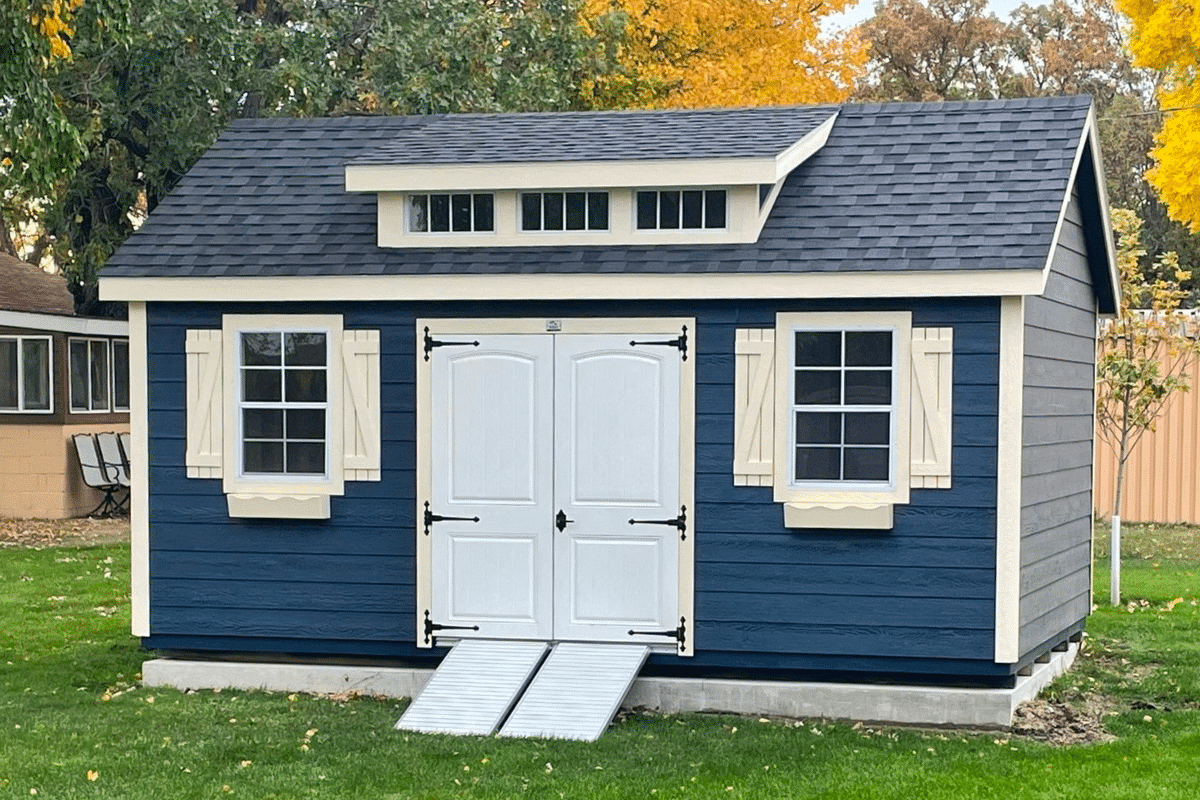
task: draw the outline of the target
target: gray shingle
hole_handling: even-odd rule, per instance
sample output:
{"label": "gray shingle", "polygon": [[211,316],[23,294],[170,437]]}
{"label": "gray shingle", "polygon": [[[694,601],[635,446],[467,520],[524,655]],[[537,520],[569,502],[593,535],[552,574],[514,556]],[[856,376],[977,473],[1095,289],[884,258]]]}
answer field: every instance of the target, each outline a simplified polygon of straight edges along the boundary
{"label": "gray shingle", "polygon": [[[689,156],[774,154],[832,113],[829,107],[752,109],[696,112],[625,112],[610,114],[486,115],[463,117],[386,117],[240,121],[229,128],[106,266],[105,276],[508,273],[583,272],[795,272],[996,269],[1040,269],[1045,263],[1090,105],[1087,98],[1047,98],[1031,100],[843,106],[826,146],[790,174],[756,245],[380,249],[375,244],[376,196],[344,192],[344,166],[379,157],[405,140],[437,141],[420,159],[458,158],[473,149],[493,160],[513,157],[504,144],[518,139],[527,158],[660,157],[677,149]],[[600,126],[605,119],[622,134],[565,137],[571,125]],[[697,126],[688,139],[665,135],[665,123]],[[504,128],[504,135],[474,141],[462,131],[487,132]],[[462,136],[431,135],[454,124]],[[533,136],[540,122],[549,136]]]}

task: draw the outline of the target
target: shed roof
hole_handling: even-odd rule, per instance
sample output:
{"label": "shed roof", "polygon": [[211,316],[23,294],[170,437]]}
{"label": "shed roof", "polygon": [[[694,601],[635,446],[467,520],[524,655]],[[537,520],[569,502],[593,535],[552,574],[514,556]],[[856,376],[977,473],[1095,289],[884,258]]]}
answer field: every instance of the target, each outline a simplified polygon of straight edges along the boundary
{"label": "shed roof", "polygon": [[[672,111],[465,116],[241,120],[232,125],[108,263],[104,277],[176,277],[406,275],[801,273],[925,272],[1040,270],[1046,266],[1082,150],[1088,143],[1089,97],[751,109],[705,112]],[[640,152],[659,130],[663,152],[679,145],[666,131],[688,129],[692,155],[778,148],[782,141],[828,119],[833,110],[838,115],[825,146],[789,174],[758,241],[753,244],[383,249],[376,245],[376,196],[345,192],[344,168],[364,160],[404,157],[396,148],[423,130],[446,143],[412,158],[474,157],[513,158],[504,148],[476,142],[475,154],[467,156],[474,133],[511,127],[525,142],[540,122],[559,132],[574,118],[586,128],[638,131],[625,143],[617,136],[543,144],[562,157],[628,146]],[[1107,282],[1109,252],[1097,254],[1096,275]],[[705,121],[715,126],[711,143],[702,142]],[[1096,227],[1103,229],[1103,210],[1093,203]],[[536,142],[524,151],[541,160]]]}
{"label": "shed roof", "polygon": [[712,109],[665,112],[645,111],[437,115],[397,118],[384,142],[349,161],[354,164],[482,164],[502,162],[593,161],[761,157],[778,155],[833,116],[838,106],[813,106],[740,109]]}
{"label": "shed roof", "polygon": [[74,300],[63,277],[48,273],[24,261],[5,254],[0,254],[0,310],[63,315],[73,315],[75,311]]}

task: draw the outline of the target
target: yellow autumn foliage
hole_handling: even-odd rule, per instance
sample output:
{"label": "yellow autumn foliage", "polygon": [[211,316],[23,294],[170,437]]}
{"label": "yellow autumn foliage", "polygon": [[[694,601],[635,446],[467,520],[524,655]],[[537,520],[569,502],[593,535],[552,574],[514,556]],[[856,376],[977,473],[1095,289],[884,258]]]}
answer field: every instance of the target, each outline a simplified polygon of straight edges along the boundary
{"label": "yellow autumn foliage", "polygon": [[583,0],[580,20],[587,31],[614,43],[624,73],[601,77],[584,89],[596,106],[679,107],[747,106],[839,102],[845,100],[865,70],[867,50],[855,31],[834,36],[821,31],[822,21],[852,4],[855,0],[828,0],[818,3],[800,3],[795,0]]}
{"label": "yellow autumn foliage", "polygon": [[29,15],[30,24],[47,40],[49,51],[49,60],[70,58],[71,53],[69,38],[75,33],[71,23],[75,13],[82,4],[84,0],[39,0],[31,3]]}
{"label": "yellow autumn foliage", "polygon": [[1160,106],[1167,112],[1153,153],[1157,165],[1146,174],[1149,180],[1159,191],[1172,217],[1188,226],[1194,232],[1200,232],[1200,4],[1195,0],[1117,0],[1119,7],[1131,20],[1133,29],[1130,45],[1137,65],[1163,71],[1165,80],[1159,91]]}

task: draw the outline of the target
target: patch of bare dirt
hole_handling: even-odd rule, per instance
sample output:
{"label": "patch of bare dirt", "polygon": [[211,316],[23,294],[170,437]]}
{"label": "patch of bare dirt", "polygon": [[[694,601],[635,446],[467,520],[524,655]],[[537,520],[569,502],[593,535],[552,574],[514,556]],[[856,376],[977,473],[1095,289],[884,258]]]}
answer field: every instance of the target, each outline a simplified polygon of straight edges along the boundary
{"label": "patch of bare dirt", "polygon": [[1012,729],[1014,735],[1058,746],[1114,741],[1116,737],[1106,731],[1101,722],[1111,708],[1103,695],[1088,694],[1071,703],[1060,700],[1036,699],[1020,704],[1014,714]]}
{"label": "patch of bare dirt", "polygon": [[0,547],[25,547],[37,549],[56,546],[88,546],[128,541],[130,532],[128,516],[108,519],[83,518],[59,520],[44,520],[0,518]]}

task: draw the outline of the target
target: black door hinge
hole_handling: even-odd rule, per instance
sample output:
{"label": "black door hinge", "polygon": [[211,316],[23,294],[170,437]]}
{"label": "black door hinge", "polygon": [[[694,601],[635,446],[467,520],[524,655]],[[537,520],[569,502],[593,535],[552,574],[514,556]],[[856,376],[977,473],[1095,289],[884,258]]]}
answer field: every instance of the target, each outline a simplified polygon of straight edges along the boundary
{"label": "black door hinge", "polygon": [[432,622],[430,612],[428,609],[424,611],[424,643],[431,644],[435,638],[432,634],[436,631],[445,630],[468,630],[479,631],[479,625],[467,626],[459,626],[445,625]]}
{"label": "black door hinge", "polygon": [[674,339],[661,341],[631,341],[630,346],[669,346],[678,348],[681,352],[681,358],[686,362],[688,346],[687,326],[684,325],[680,336]]}
{"label": "black door hinge", "polygon": [[680,540],[686,540],[687,521],[686,516],[686,506],[681,505],[681,510],[679,516],[675,518],[664,520],[646,520],[628,519],[630,525],[640,524],[657,525],[665,525],[675,527],[680,533]]}
{"label": "black door hinge", "polygon": [[424,327],[424,360],[429,362],[432,349],[437,347],[452,346],[472,346],[476,347],[480,346],[479,340],[471,341],[447,341],[435,340],[431,337],[429,327]]}
{"label": "black door hinge", "polygon": [[650,636],[661,636],[673,638],[678,641],[678,648],[680,652],[686,652],[686,617],[680,617],[680,624],[676,629],[663,631],[647,631],[629,630],[628,635],[633,636],[637,635]]}
{"label": "black door hinge", "polygon": [[479,517],[445,516],[432,513],[430,509],[430,501],[424,503],[425,508],[423,520],[424,524],[424,533],[427,537],[430,533],[431,525],[436,522],[449,521],[467,521],[477,523],[480,521]]}

